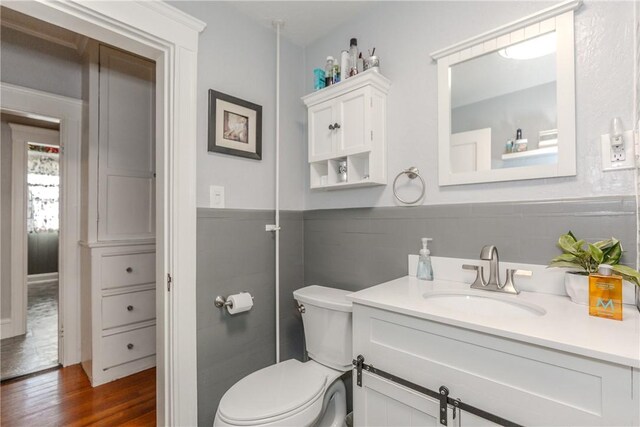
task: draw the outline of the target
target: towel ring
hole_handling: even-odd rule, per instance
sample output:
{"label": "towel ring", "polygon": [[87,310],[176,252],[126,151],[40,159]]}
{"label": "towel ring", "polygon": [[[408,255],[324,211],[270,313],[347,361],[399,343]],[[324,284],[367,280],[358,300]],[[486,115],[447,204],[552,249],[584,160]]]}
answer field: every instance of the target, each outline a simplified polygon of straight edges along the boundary
{"label": "towel ring", "polygon": [[[416,203],[424,197],[425,193],[425,187],[426,185],[424,180],[421,176],[417,167],[411,167],[400,172],[395,178],[393,182],[393,193],[395,198],[400,202],[404,204],[411,205]],[[422,187],[421,194],[415,200],[411,201],[407,201],[401,198],[397,193],[396,185],[399,177],[403,175],[405,173],[410,180],[414,180],[415,178],[419,178],[421,182]]]}

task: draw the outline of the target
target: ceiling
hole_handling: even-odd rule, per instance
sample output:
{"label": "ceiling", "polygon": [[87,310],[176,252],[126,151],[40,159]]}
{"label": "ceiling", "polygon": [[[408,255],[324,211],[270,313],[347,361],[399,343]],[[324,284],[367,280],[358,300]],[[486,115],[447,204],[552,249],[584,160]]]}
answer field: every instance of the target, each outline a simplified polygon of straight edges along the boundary
{"label": "ceiling", "polygon": [[261,25],[268,28],[272,28],[272,20],[277,19],[285,21],[281,34],[287,39],[300,46],[307,46],[322,36],[328,34],[332,30],[356,17],[370,6],[372,2],[362,1],[236,1],[230,3],[238,10],[256,21]]}

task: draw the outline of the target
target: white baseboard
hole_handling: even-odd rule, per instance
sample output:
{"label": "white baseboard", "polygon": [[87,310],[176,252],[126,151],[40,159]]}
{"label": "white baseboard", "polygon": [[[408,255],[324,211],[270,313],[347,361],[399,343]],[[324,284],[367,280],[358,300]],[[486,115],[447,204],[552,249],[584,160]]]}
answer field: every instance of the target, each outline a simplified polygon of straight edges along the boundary
{"label": "white baseboard", "polygon": [[53,273],[48,273],[36,274],[28,275],[27,282],[28,285],[41,284],[53,283],[59,281],[59,275],[57,271]]}
{"label": "white baseboard", "polygon": [[13,327],[12,320],[11,318],[3,318],[5,319],[0,319],[0,338],[3,339],[12,337],[16,335]]}

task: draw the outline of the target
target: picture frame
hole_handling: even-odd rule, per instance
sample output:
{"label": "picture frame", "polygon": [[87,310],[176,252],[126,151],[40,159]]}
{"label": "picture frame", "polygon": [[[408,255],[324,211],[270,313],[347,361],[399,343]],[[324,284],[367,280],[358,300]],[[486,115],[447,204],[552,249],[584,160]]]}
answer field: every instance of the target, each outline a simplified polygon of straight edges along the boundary
{"label": "picture frame", "polygon": [[210,89],[208,95],[208,151],[258,160],[262,160],[262,106]]}

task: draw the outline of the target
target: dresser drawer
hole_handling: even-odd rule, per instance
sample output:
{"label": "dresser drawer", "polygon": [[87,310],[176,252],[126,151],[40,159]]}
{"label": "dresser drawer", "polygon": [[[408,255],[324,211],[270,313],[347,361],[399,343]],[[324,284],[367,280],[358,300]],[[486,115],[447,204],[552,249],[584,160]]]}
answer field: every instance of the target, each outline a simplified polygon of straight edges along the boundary
{"label": "dresser drawer", "polygon": [[154,283],[155,281],[155,252],[150,253],[119,255],[112,255],[104,256],[101,261],[101,285],[102,289],[106,289],[132,285]]}
{"label": "dresser drawer", "polygon": [[102,337],[102,347],[103,369],[107,369],[121,364],[143,358],[155,354],[156,329],[154,325],[149,327],[143,328],[104,337]]}
{"label": "dresser drawer", "polygon": [[155,319],[155,290],[142,291],[103,297],[102,302],[102,328],[106,329],[138,322]]}

